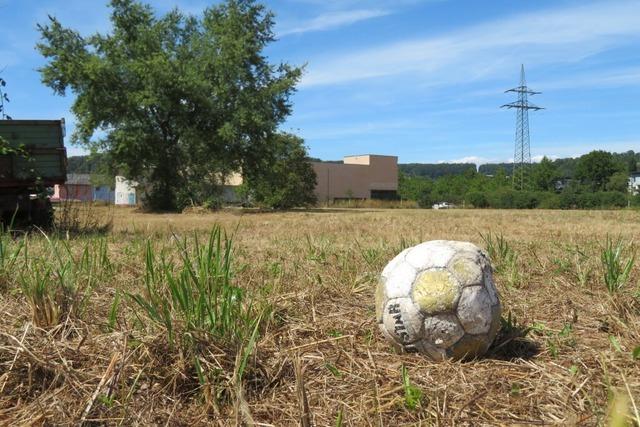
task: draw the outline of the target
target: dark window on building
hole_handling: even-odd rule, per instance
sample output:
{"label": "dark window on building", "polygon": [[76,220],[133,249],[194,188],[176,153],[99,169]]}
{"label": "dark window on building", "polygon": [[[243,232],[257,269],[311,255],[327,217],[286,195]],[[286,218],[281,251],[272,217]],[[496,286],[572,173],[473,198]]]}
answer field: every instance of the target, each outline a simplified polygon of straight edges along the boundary
{"label": "dark window on building", "polygon": [[399,198],[396,190],[371,190],[371,199],[384,200],[398,200]]}

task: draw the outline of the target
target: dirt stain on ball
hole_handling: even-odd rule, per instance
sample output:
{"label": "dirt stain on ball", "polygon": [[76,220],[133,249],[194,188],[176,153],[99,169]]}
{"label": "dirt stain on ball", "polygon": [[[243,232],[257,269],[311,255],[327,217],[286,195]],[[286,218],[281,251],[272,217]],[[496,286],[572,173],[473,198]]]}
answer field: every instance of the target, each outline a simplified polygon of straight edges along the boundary
{"label": "dirt stain on ball", "polygon": [[430,314],[453,310],[455,307],[455,303],[459,295],[459,286],[456,280],[446,270],[429,270],[421,273],[415,283],[412,292],[413,299],[423,312]]}

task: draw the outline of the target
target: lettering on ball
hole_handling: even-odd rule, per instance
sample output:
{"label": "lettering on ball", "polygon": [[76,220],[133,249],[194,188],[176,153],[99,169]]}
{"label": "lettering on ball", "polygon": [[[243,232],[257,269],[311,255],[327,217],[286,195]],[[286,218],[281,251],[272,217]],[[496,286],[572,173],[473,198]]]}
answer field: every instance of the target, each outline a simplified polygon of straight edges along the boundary
{"label": "lettering on ball", "polygon": [[404,345],[403,347],[405,351],[410,352],[416,352],[419,350],[412,344],[406,344],[407,339],[408,341],[409,335],[403,321],[400,308],[400,304],[396,303],[388,305],[388,314],[391,315],[395,322],[394,331]]}

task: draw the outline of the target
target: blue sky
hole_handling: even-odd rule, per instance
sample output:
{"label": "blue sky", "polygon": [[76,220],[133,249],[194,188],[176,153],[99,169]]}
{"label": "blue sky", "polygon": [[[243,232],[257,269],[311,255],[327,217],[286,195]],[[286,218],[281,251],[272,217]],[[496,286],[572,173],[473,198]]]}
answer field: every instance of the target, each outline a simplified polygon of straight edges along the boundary
{"label": "blue sky", "polygon": [[[270,59],[307,67],[294,99],[294,113],[282,128],[304,137],[312,156],[327,159],[340,159],[343,155],[368,153],[398,155],[401,162],[485,161],[507,161],[513,157],[515,112],[498,108],[514,98],[503,91],[518,84],[520,63],[525,65],[529,87],[543,92],[531,101],[548,109],[530,113],[532,156],[568,157],[580,155],[597,148],[612,151],[640,150],[640,26],[640,1],[586,1],[540,0],[533,2],[505,0],[273,0],[264,2],[276,15],[278,41],[267,49]],[[86,34],[109,29],[107,1],[98,0],[0,0],[0,67],[11,100],[6,111],[15,118],[67,118],[68,127],[73,128],[72,97],[59,98],[41,84],[37,69],[44,62],[34,48],[38,38],[36,23],[46,23],[47,13],[58,17],[63,24]],[[158,0],[149,2],[161,13],[175,6],[194,15],[211,3],[198,0]],[[80,147],[69,147],[70,155],[84,152]]]}

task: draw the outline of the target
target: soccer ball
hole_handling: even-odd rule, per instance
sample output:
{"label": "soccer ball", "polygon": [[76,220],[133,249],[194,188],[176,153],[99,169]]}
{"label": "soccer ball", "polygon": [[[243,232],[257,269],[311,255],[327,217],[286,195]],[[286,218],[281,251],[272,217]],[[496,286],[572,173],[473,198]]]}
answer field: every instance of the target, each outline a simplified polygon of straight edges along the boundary
{"label": "soccer ball", "polygon": [[475,358],[484,354],[494,340],[500,325],[501,308],[498,294],[492,278],[492,268],[486,255],[476,246],[468,242],[446,241],[439,240],[426,242],[404,250],[386,265],[381,274],[376,293],[376,316],[382,334],[398,348],[407,352],[415,352],[423,354],[434,360]]}

